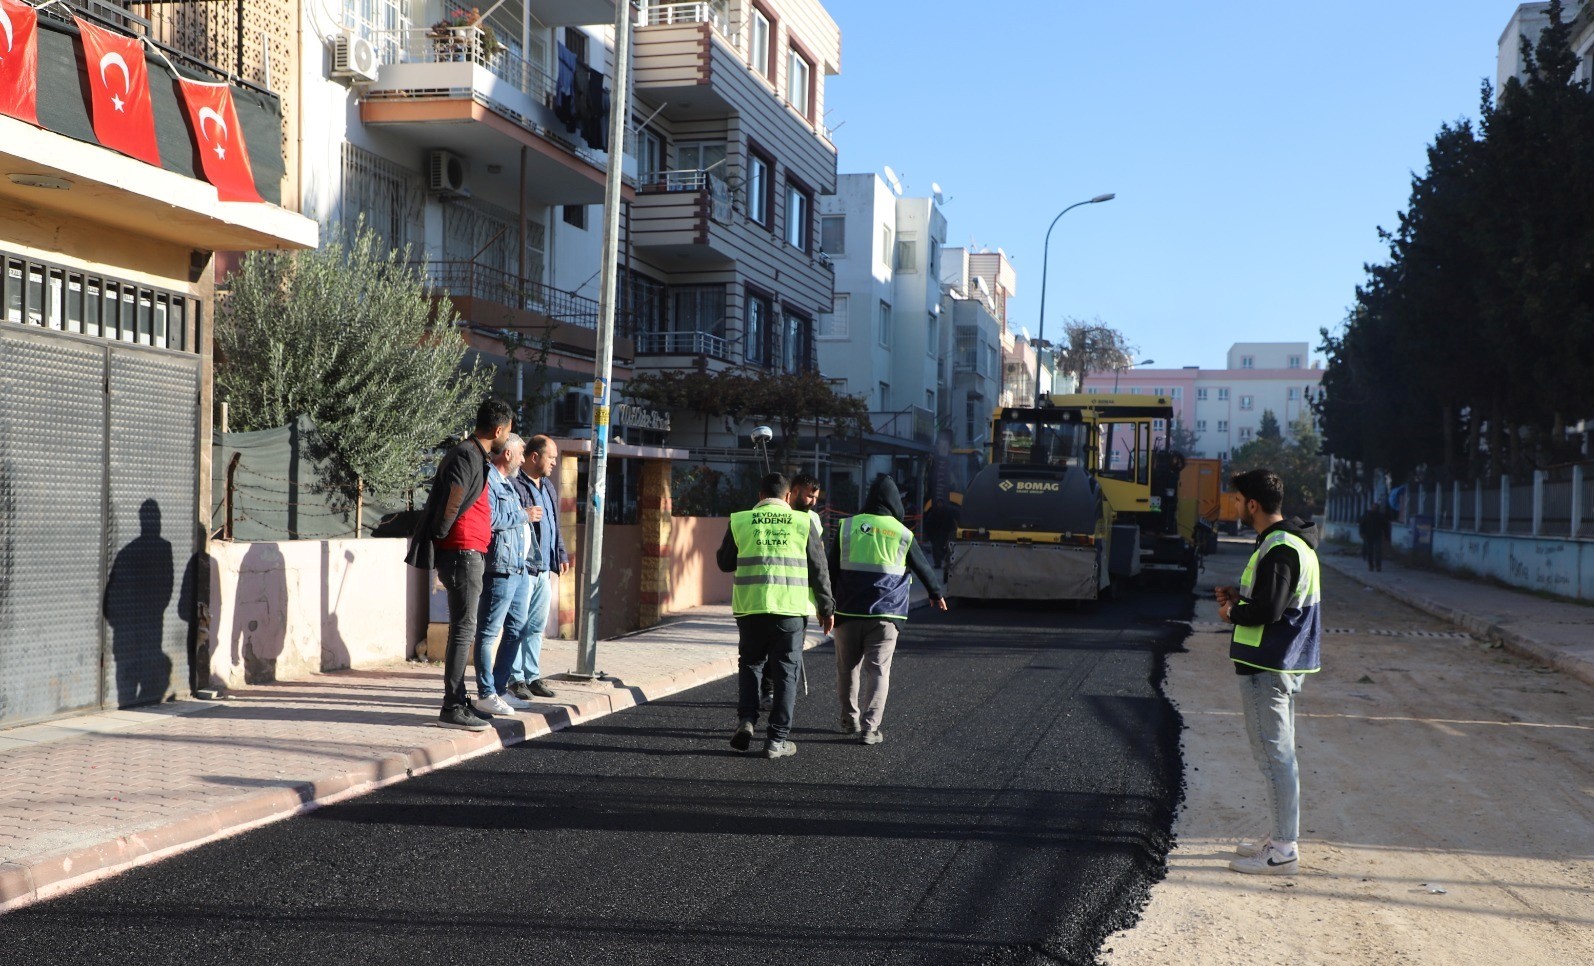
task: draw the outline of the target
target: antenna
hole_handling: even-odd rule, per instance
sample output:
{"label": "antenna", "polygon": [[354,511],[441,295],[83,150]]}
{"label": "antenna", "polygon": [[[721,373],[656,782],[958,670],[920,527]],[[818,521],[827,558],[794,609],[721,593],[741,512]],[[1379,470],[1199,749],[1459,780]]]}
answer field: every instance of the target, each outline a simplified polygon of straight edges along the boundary
{"label": "antenna", "polygon": [[897,174],[890,165],[885,165],[883,169],[885,179],[888,186],[897,197],[903,196],[903,186]]}

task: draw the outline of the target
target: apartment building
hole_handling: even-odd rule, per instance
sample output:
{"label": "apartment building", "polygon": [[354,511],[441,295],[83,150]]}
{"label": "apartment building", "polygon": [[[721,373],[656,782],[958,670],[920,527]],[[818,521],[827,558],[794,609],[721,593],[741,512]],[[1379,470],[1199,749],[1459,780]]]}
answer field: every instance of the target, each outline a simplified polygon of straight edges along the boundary
{"label": "apartment building", "polygon": [[1312,359],[1308,342],[1236,343],[1227,352],[1227,369],[1213,370],[1190,366],[1177,369],[1137,368],[1087,375],[1085,391],[1167,395],[1173,403],[1176,421],[1195,435],[1195,456],[1226,459],[1235,448],[1255,439],[1265,412],[1272,412],[1279,422],[1281,431],[1288,437],[1292,423],[1312,413],[1311,401],[1319,392],[1323,373],[1320,361]]}
{"label": "apartment building", "polygon": [[950,377],[941,278],[946,222],[935,197],[899,197],[899,187],[872,173],[840,175],[834,191],[819,198],[823,250],[835,267],[835,306],[820,318],[818,358],[821,371],[834,380],[838,391],[868,399],[873,431],[861,469],[865,481],[882,472],[896,472],[900,483],[914,476],[916,466],[932,452],[945,385]]}
{"label": "apartment building", "polygon": [[1005,320],[1005,300],[999,307],[992,284],[973,270],[974,257],[964,248],[947,248],[942,253],[942,316],[945,321],[942,356],[950,363],[951,376],[943,385],[943,404],[940,415],[941,423],[950,434],[950,450],[964,458],[955,460],[959,470],[952,475],[959,485],[970,479],[988,439],[991,415],[1002,403]]}
{"label": "apartment building", "polygon": [[[203,614],[197,566],[211,525],[210,463],[215,252],[314,247],[318,226],[290,210],[282,102],[262,73],[263,53],[230,43],[219,51],[202,32],[177,33],[122,6],[90,1],[44,7],[6,6],[5,51],[33,50],[37,74],[7,76],[9,93],[19,78],[35,95],[0,107],[0,660],[0,724],[14,724],[76,712],[155,702],[190,691],[203,656],[189,652]],[[194,124],[180,78],[200,82],[215,105]],[[84,72],[92,42],[98,62],[112,69]],[[252,199],[225,201],[219,183]],[[5,66],[30,63],[26,53]]]}

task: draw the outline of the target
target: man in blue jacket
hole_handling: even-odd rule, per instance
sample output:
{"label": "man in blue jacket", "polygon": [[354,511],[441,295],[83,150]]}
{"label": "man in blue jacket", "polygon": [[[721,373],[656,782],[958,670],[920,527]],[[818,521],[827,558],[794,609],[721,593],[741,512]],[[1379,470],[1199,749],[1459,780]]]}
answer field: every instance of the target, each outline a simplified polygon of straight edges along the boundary
{"label": "man in blue jacket", "polygon": [[510,434],[502,451],[491,459],[487,483],[491,512],[491,537],[485,563],[485,577],[477,621],[476,656],[478,695],[471,705],[484,715],[511,715],[530,704],[507,691],[516,645],[526,621],[531,581],[526,565],[526,545],[527,515],[512,481],[524,459],[525,444],[518,435]]}
{"label": "man in blue jacket", "polygon": [[1242,496],[1241,522],[1258,533],[1256,547],[1243,572],[1240,585],[1215,588],[1220,619],[1235,626],[1229,653],[1239,677],[1246,727],[1256,762],[1262,771],[1272,824],[1267,833],[1255,841],[1241,841],[1230,869],[1246,874],[1285,875],[1297,873],[1300,789],[1295,736],[1295,704],[1304,676],[1320,669],[1321,617],[1321,580],[1316,548],[1320,535],[1315,525],[1282,515],[1283,483],[1272,470],[1256,469],[1234,477],[1230,486]]}
{"label": "man in blue jacket", "polygon": [[540,654],[552,601],[553,574],[568,575],[571,566],[559,526],[559,495],[550,477],[558,465],[558,447],[547,435],[535,435],[527,443],[524,463],[512,479],[528,522],[526,544],[526,569],[529,585],[525,620],[518,633],[512,665],[508,671],[510,694],[527,702],[554,697],[557,693],[540,677]]}

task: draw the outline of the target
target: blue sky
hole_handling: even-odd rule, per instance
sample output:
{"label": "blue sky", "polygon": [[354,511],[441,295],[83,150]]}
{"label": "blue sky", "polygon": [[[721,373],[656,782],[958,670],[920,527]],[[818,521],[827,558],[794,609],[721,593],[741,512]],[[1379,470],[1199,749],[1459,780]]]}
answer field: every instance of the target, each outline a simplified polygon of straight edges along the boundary
{"label": "blue sky", "polygon": [[1480,82],[1495,77],[1496,42],[1517,4],[1490,0],[1339,0],[1309,4],[1280,0],[1142,0],[1138,2],[825,0],[842,31],[842,74],[828,79],[827,106],[844,173],[895,168],[911,194],[925,195],[937,181],[947,197],[948,244],[1005,248],[1019,272],[1019,298],[1010,306],[1011,323],[1035,329],[1040,297],[1043,236],[1055,213],[1074,201],[1116,191],[1116,201],[1074,209],[1052,233],[1047,315],[1051,333],[1068,316],[1094,317],[1122,330],[1159,367],[1223,367],[1226,348],[1235,341],[1308,340],[1316,353],[1319,327],[1339,328],[1367,262],[1383,257],[1376,226],[1393,226],[1440,123],[1477,115]]}

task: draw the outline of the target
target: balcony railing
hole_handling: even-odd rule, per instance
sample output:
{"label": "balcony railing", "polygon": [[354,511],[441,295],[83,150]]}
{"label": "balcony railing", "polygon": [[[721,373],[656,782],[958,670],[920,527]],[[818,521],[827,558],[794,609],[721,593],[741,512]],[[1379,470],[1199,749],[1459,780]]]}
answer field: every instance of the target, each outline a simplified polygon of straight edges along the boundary
{"label": "balcony railing", "polygon": [[[599,302],[503,270],[469,261],[426,261],[417,265],[432,286],[451,296],[477,299],[521,310],[538,312],[558,322],[588,329],[596,329],[599,316]],[[634,328],[630,315],[616,313],[616,333],[628,337]]]}
{"label": "balcony railing", "polygon": [[710,203],[710,218],[722,224],[729,224],[732,218],[733,206],[728,182],[712,169],[689,169],[647,173],[639,178],[639,188],[643,194],[665,194],[681,192],[708,192]]}
{"label": "balcony railing", "polygon": [[641,333],[636,338],[637,355],[703,355],[725,360],[730,360],[729,340],[711,333],[694,331]]}
{"label": "balcony railing", "polygon": [[708,23],[735,45],[735,37],[730,28],[726,8],[723,3],[703,2],[678,2],[674,3],[647,3],[638,10],[636,23],[638,27],[696,23]]}
{"label": "balcony railing", "polygon": [[500,79],[545,105],[551,103],[556,82],[548,72],[495,41],[489,45],[484,31],[478,26],[419,28],[381,32],[371,39],[383,64],[473,63],[483,67]]}
{"label": "balcony railing", "polygon": [[910,439],[922,443],[932,443],[935,437],[935,417],[932,411],[917,406],[911,406],[891,412],[870,412],[868,416],[876,433],[900,439]]}

